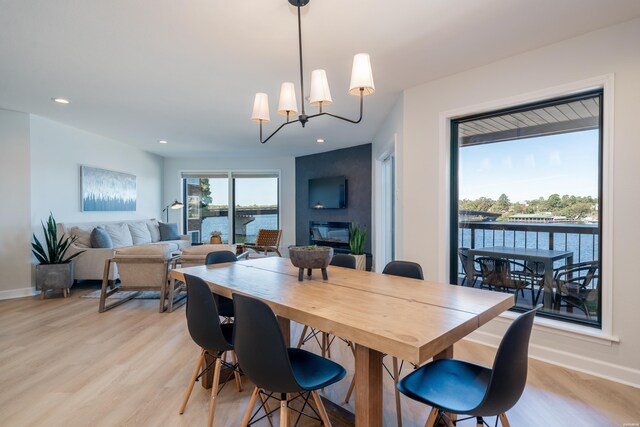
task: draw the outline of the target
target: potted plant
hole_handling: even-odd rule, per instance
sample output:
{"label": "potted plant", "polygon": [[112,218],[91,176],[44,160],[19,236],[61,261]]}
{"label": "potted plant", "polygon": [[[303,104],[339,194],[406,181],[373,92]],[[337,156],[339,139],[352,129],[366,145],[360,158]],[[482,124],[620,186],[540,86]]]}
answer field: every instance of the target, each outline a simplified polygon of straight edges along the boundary
{"label": "potted plant", "polygon": [[313,269],[321,269],[323,278],[324,280],[328,280],[327,270],[326,269],[330,263],[333,256],[333,247],[323,246],[312,245],[308,246],[289,246],[289,254],[291,261],[294,266],[299,268],[298,280],[303,281],[304,270],[307,269],[308,275],[310,277]]}
{"label": "potted plant", "polygon": [[38,239],[34,233],[33,235],[32,252],[40,264],[36,265],[36,289],[41,290],[41,299],[45,299],[44,298],[48,289],[61,289],[65,298],[68,293],[68,289],[73,285],[73,259],[85,251],[81,251],[69,256],[65,256],[72,243],[76,241],[76,236],[71,237],[64,235],[57,239],[57,231],[56,222],[51,212],[46,225],[42,223],[46,247]]}
{"label": "potted plant", "polygon": [[210,244],[222,244],[222,240],[221,238],[222,232],[218,230],[214,230],[210,232]]}
{"label": "potted plant", "polygon": [[349,238],[350,254],[355,257],[356,261],[356,269],[361,270],[366,270],[366,255],[364,254],[364,250],[366,239],[366,226],[361,227],[355,223],[351,223],[349,227]]}

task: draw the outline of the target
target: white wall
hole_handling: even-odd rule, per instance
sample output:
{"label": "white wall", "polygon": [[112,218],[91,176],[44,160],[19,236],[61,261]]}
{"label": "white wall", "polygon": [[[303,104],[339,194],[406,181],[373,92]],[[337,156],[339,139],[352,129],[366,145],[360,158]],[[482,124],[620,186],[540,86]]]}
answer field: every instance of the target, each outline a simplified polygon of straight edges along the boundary
{"label": "white wall", "polygon": [[4,110],[0,110],[0,174],[0,195],[3,204],[3,208],[0,214],[0,272],[0,299],[31,295],[31,252],[30,248],[31,232],[30,207],[30,159],[29,118],[28,114]]}
{"label": "white wall", "polygon": [[[409,254],[422,264],[429,279],[446,278],[447,254],[439,241],[439,228],[448,214],[448,205],[442,202],[447,175],[448,144],[443,150],[439,144],[440,135],[439,113],[501,100],[611,73],[615,75],[613,178],[614,185],[613,198],[613,230],[605,230],[613,235],[613,262],[611,266],[614,278],[613,315],[613,333],[621,338],[619,343],[560,334],[544,328],[537,328],[532,339],[532,353],[538,357],[640,386],[640,336],[637,325],[640,288],[638,284],[637,265],[640,229],[637,224],[637,215],[640,210],[638,191],[640,187],[640,147],[637,124],[640,113],[640,19],[607,28],[465,72],[427,83],[405,91],[403,158],[400,170],[404,184],[404,253]],[[477,334],[480,339],[501,336],[506,326],[505,322],[496,321],[484,328],[485,335]]]}
{"label": "white wall", "polygon": [[[51,210],[57,222],[73,222],[106,221],[145,218],[160,218],[161,210],[162,173],[163,161],[161,157],[138,149],[124,143],[95,134],[74,128],[40,117],[31,115],[31,219],[33,227],[38,231],[41,220],[45,220]],[[81,212],[81,196],[80,165],[90,166],[133,174],[137,179],[137,207],[135,212]]]}
{"label": "white wall", "polygon": [[[378,255],[384,253],[385,240],[387,236],[384,236],[384,187],[382,161],[389,153],[395,153],[396,166],[402,164],[403,154],[402,142],[403,138],[404,96],[402,94],[378,130],[372,142],[372,160],[373,164],[372,171],[373,175],[372,180],[373,184],[372,197],[374,233],[372,233],[372,242],[375,271],[381,271],[384,267],[384,258]],[[396,172],[395,188],[396,192],[395,214],[397,219],[395,223],[395,239],[396,259],[403,259],[403,222],[399,220],[402,216],[403,208],[402,187],[402,176]]]}
{"label": "white wall", "polygon": [[[280,171],[280,226],[283,230],[281,243],[281,247],[285,249],[284,255],[288,246],[295,244],[295,157],[254,158],[244,157],[239,158],[231,157],[217,157],[201,158],[166,158],[164,162],[164,193],[163,202],[164,206],[176,199],[181,200],[182,195],[181,178],[181,172],[248,171],[256,170],[265,171]],[[182,210],[170,211],[169,218],[170,222],[178,222],[182,227]]]}

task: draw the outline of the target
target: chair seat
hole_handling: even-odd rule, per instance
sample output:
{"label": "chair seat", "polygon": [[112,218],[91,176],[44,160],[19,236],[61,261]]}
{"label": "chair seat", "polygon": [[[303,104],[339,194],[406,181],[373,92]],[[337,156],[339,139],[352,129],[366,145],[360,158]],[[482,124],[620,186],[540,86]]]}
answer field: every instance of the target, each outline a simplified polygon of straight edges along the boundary
{"label": "chair seat", "polygon": [[217,307],[219,315],[225,317],[234,317],[234,313],[233,302],[232,300],[223,296],[218,296],[218,305]]}
{"label": "chair seat", "polygon": [[288,353],[293,373],[298,384],[305,390],[316,390],[330,385],[342,379],[346,374],[346,370],[339,364],[310,352],[301,349],[291,348],[287,348]]}
{"label": "chair seat", "polygon": [[400,392],[413,399],[449,412],[460,414],[470,414],[482,401],[486,393],[491,375],[491,370],[483,366],[455,359],[444,359],[434,361],[419,368],[408,375],[397,384]]}

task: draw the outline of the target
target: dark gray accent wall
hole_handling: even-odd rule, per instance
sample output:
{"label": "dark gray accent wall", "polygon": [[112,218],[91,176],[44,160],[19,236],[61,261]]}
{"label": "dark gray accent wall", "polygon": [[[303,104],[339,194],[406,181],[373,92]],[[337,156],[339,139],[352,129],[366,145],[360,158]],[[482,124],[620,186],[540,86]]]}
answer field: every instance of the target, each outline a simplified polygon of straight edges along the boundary
{"label": "dark gray accent wall", "polygon": [[[296,157],[296,245],[306,245],[310,244],[309,235],[309,221],[317,221],[356,222],[367,227],[366,252],[371,252],[372,184],[372,144],[366,144],[359,146],[306,156]],[[308,190],[308,180],[315,178],[332,177],[333,176],[345,176],[347,180],[347,209],[313,209],[309,207]]]}

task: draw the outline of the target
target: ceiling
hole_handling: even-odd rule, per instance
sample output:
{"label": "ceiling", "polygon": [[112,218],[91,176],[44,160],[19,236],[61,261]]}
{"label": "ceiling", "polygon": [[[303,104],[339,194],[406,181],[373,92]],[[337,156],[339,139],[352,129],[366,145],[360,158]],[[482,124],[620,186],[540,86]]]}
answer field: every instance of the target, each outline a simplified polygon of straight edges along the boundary
{"label": "ceiling", "polygon": [[[298,87],[296,10],[283,0],[227,1],[215,0],[0,0],[0,108],[28,112],[115,139],[164,156],[303,155],[370,142],[403,89],[640,16],[640,1],[634,0],[314,0],[302,10],[303,34],[306,82],[314,68],[326,68],[334,103],[327,111],[350,117],[357,117],[358,98],[347,95],[353,54],[370,52],[377,93],[365,98],[365,117],[359,126],[324,117],[309,121],[305,130],[296,124],[287,127],[265,145],[258,142],[258,125],[249,120],[255,92],[269,93],[272,122],[265,126],[265,134],[277,127],[283,118],[275,113],[280,82],[293,81]],[[73,103],[64,106],[53,103],[51,97],[68,97]],[[316,144],[317,137],[326,139],[324,144]],[[169,140],[169,144],[158,144],[159,139]]]}

